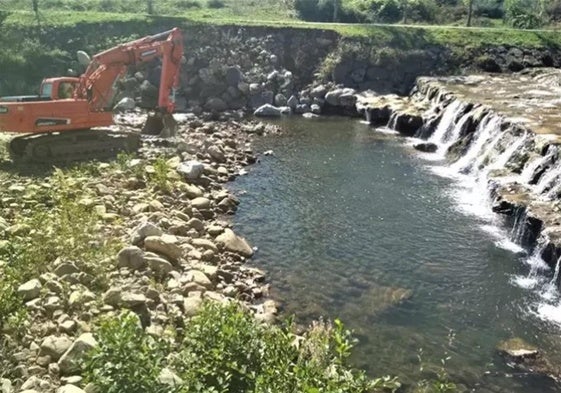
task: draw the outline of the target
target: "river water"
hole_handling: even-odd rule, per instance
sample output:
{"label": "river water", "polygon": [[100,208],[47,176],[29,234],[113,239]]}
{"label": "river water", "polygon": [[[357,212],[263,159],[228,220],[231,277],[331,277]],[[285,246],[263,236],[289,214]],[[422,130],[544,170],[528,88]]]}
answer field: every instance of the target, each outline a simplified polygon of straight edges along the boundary
{"label": "river water", "polygon": [[542,348],[555,362],[555,354],[560,353],[559,328],[538,319],[531,309],[534,294],[512,283],[514,278],[526,273],[528,256],[513,247],[498,247],[496,235],[506,231],[497,219],[463,213],[457,185],[453,179],[435,175],[434,166],[443,164],[428,161],[410,147],[406,139],[380,131],[354,120],[331,118],[314,120],[292,119],[281,122],[284,134],[260,138],[255,145],[256,152],[273,150],[273,155],[261,157],[261,161],[230,185],[242,201],[234,222],[237,231],[259,249],[252,263],[268,272],[274,296],[282,302],[284,314],[294,314],[304,323],[321,315],[342,319],[359,340],[352,361],[372,375],[393,374],[407,384],[431,376],[445,358],[450,378],[467,389],[480,392],[560,392],[560,388],[548,379],[524,374],[506,366],[494,349],[499,341],[519,337]]}

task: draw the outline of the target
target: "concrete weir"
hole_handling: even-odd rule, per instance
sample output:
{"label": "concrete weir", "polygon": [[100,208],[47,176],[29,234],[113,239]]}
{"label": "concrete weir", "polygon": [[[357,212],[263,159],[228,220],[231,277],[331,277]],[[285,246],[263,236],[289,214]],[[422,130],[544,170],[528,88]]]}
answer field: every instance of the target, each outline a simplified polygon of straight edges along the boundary
{"label": "concrete weir", "polygon": [[528,251],[533,257],[545,261],[549,268],[552,279],[559,286],[559,263],[561,255],[561,70],[544,68],[508,75],[481,75],[450,77],[421,77],[409,98],[363,94],[358,97],[357,108],[373,126],[387,126],[413,138],[414,146],[425,153],[428,159],[445,161],[449,175],[470,179],[472,195],[463,202],[505,216],[511,227],[510,240]]}

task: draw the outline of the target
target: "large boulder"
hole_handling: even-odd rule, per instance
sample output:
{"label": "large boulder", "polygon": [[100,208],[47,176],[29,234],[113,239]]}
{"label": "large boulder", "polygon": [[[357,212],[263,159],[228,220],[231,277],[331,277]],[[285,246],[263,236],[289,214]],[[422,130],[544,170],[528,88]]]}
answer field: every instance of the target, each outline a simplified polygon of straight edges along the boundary
{"label": "large boulder", "polygon": [[19,296],[25,301],[31,300],[36,298],[40,295],[41,287],[41,282],[37,279],[32,279],[23,284],[19,286],[17,291]]}
{"label": "large boulder", "polygon": [[220,98],[215,97],[211,97],[207,102],[204,108],[211,112],[222,112],[228,109],[228,106],[224,100]]}
{"label": "large boulder", "polygon": [[231,66],[226,69],[226,81],[229,86],[237,87],[243,80],[243,74],[239,67],[237,66]]}
{"label": "large boulder", "polygon": [[203,174],[204,170],[204,166],[201,162],[192,160],[194,161],[189,161],[182,163],[177,167],[176,171],[180,174],[187,180],[196,180]]}
{"label": "large boulder", "polygon": [[74,385],[70,384],[67,384],[62,386],[57,389],[56,393],[86,393],[85,391],[78,387]]}
{"label": "large boulder", "polygon": [[145,266],[145,262],[143,259],[143,251],[139,247],[133,246],[122,248],[117,255],[118,263],[118,267],[128,268],[132,270],[142,270]]}
{"label": "large boulder", "polygon": [[280,117],[282,113],[281,112],[280,108],[274,106],[269,104],[265,104],[260,107],[256,110],[255,109],[254,115],[260,117]]}
{"label": "large boulder", "polygon": [[223,233],[216,238],[216,241],[223,244],[224,248],[228,251],[236,253],[246,257],[250,257],[254,254],[253,250],[246,240],[238,236],[230,229],[226,228]]}
{"label": "large boulder", "polygon": [[80,371],[80,364],[86,354],[97,346],[97,342],[91,333],[85,333],[78,337],[66,352],[61,357],[58,362],[58,364],[61,374],[68,375]]}
{"label": "large boulder", "polygon": [[40,354],[44,356],[49,356],[53,361],[57,361],[70,347],[74,343],[68,337],[64,336],[59,336],[51,335],[44,339],[40,346]]}
{"label": "large boulder", "polygon": [[145,239],[144,244],[147,251],[151,251],[165,256],[174,261],[179,260],[183,254],[183,250],[179,246],[177,243],[177,238],[172,235],[165,235],[160,236],[150,236]]}

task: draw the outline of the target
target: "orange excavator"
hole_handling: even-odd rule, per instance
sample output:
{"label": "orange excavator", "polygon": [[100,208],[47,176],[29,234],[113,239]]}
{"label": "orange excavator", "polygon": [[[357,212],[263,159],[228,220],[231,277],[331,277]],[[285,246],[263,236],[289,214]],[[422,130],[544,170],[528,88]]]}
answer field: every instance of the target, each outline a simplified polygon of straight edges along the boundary
{"label": "orange excavator", "polygon": [[180,68],[183,56],[183,44],[181,31],[176,28],[159,34],[142,38],[104,51],[90,58],[83,52],[78,53],[79,61],[88,67],[80,77],[64,77],[43,79],[39,95],[6,97],[0,98],[0,131],[25,134],[12,139],[9,146],[10,155],[15,160],[23,159],[39,162],[70,161],[113,156],[120,151],[134,152],[140,145],[140,134],[132,132],[116,131],[106,128],[113,124],[113,111],[116,81],[126,74],[129,66],[161,59],[161,70],[158,103],[144,125],[143,133],[165,136],[175,136],[178,127],[172,114],[175,107],[175,95],[180,83]]}

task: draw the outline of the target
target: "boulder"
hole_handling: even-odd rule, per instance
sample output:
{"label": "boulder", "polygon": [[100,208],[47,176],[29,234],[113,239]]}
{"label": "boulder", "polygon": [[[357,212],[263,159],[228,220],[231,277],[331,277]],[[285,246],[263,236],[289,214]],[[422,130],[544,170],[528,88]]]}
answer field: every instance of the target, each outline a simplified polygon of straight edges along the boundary
{"label": "boulder", "polygon": [[180,387],[183,383],[183,380],[178,376],[173,371],[166,367],[162,369],[158,377],[159,382],[172,388]]}
{"label": "boulder", "polygon": [[150,236],[145,239],[144,244],[146,250],[155,252],[163,255],[169,258],[174,261],[180,259],[183,253],[182,249],[177,245],[177,237],[170,235],[163,235],[161,236]]}
{"label": "boulder", "polygon": [[326,86],[322,85],[319,85],[311,90],[310,93],[311,97],[315,98],[319,98],[321,99],[325,98],[326,95],[328,90]]}
{"label": "boulder", "polygon": [[45,338],[42,342],[40,346],[40,355],[45,356],[49,356],[53,361],[57,361],[70,347],[72,344],[72,340],[65,336],[56,336],[52,335]]}
{"label": "boulder", "polygon": [[205,106],[205,109],[211,112],[222,112],[228,109],[228,106],[224,100],[220,98],[216,97],[211,97],[207,102]]}
{"label": "boulder", "polygon": [[37,279],[32,279],[23,284],[19,286],[17,291],[19,296],[23,298],[24,301],[28,301],[36,298],[40,295],[41,287],[41,282]]}
{"label": "boulder", "polygon": [[124,111],[133,110],[136,106],[134,99],[129,97],[126,97],[122,99],[115,105],[114,110],[117,111]]}
{"label": "boulder", "polygon": [[156,257],[145,257],[145,262],[153,272],[154,271],[157,275],[164,276],[170,273],[174,268],[172,264],[168,261],[162,258]]}
{"label": "boulder", "polygon": [[194,199],[191,201],[192,208],[193,207],[200,210],[205,210],[209,209],[211,205],[211,201],[207,198],[203,197],[199,197]]}
{"label": "boulder", "polygon": [[145,221],[138,225],[132,232],[131,236],[131,240],[132,244],[137,245],[143,242],[146,237],[151,236],[160,236],[164,233],[160,228],[153,224],[147,221]]}
{"label": "boulder", "polygon": [[525,358],[536,358],[539,352],[537,348],[534,346],[525,342],[525,341],[520,338],[513,338],[500,342],[497,346],[497,350],[501,355],[506,356],[514,360],[521,360]]}
{"label": "boulder", "polygon": [[413,145],[414,148],[422,152],[434,153],[438,150],[438,146],[436,144],[428,142],[421,142],[423,143],[418,143]]}
{"label": "boulder", "polygon": [[320,106],[316,104],[312,104],[310,107],[312,113],[318,115],[322,114],[321,113],[321,108]]}
{"label": "boulder", "polygon": [[242,82],[244,77],[242,72],[238,66],[232,66],[227,68],[225,73],[226,81],[228,85],[234,87],[238,87],[241,82]]}
{"label": "boulder", "polygon": [[225,153],[224,153],[223,149],[216,145],[212,145],[207,148],[207,153],[217,162],[222,163],[226,161]]}
{"label": "boulder", "polygon": [[86,393],[85,391],[78,387],[74,385],[70,384],[67,384],[62,386],[57,389],[56,393]]}
{"label": "boulder", "polygon": [[224,248],[228,251],[236,253],[246,257],[250,257],[254,254],[253,250],[246,240],[238,236],[230,229],[226,228],[223,233],[216,238],[216,241],[223,244]]}
{"label": "boulder", "polygon": [[186,298],[185,299],[183,304],[184,312],[185,316],[190,317],[195,316],[199,311],[202,305],[202,298],[197,296],[191,296]]}
{"label": "boulder", "polygon": [[294,111],[299,103],[299,102],[298,98],[294,95],[293,95],[288,99],[287,103],[287,107],[288,106]]}
{"label": "boulder", "polygon": [[274,104],[279,107],[286,106],[287,104],[287,100],[285,96],[282,94],[280,93],[276,95],[274,99]]}
{"label": "boulder", "polygon": [[60,371],[63,375],[68,375],[80,371],[80,363],[83,359],[85,354],[86,354],[97,346],[97,342],[91,333],[84,333],[76,339],[70,347],[61,357],[58,362],[58,364]]}
{"label": "boulder", "polygon": [[328,104],[333,106],[337,106],[339,101],[339,98],[343,92],[343,89],[335,89],[331,91],[330,91],[325,95],[325,99]]}
{"label": "boulder", "polygon": [[180,164],[177,168],[177,172],[183,176],[187,180],[197,180],[203,174],[204,170],[204,166],[201,162],[197,161],[188,161]]}
{"label": "boulder", "polygon": [[121,249],[117,255],[118,263],[118,267],[123,268],[128,268],[132,270],[140,270],[144,268],[146,264],[143,257],[143,251],[139,247],[135,246],[129,246]]}
{"label": "boulder", "polygon": [[13,387],[11,382],[9,379],[1,378],[0,379],[0,393],[13,393]]}
{"label": "boulder", "polygon": [[213,285],[212,284],[211,280],[201,271],[197,270],[191,270],[186,273],[186,281],[189,282],[193,282],[198,285],[199,285],[208,289],[211,289]]}
{"label": "boulder", "polygon": [[202,238],[198,238],[200,239],[193,239],[192,241],[192,245],[209,250],[211,250],[217,253],[218,249],[214,243],[210,240]]}

